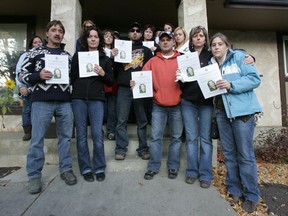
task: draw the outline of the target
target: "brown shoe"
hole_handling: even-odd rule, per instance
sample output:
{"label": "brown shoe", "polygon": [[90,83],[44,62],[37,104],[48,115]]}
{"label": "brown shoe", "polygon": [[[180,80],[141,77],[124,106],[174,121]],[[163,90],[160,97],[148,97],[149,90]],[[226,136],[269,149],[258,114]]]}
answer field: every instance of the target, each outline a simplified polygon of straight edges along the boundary
{"label": "brown shoe", "polygon": [[75,175],[72,170],[68,170],[70,171],[67,171],[63,173],[62,172],[60,176],[62,180],[64,180],[67,185],[73,185],[77,183],[77,179]]}
{"label": "brown shoe", "polygon": [[32,138],[31,137],[32,126],[27,126],[23,127],[24,132],[24,136],[22,138],[23,141],[28,141]]}
{"label": "brown shoe", "polygon": [[206,189],[210,187],[211,183],[211,182],[203,180],[200,180],[200,186],[201,188],[205,188]]}
{"label": "brown shoe", "polygon": [[194,184],[194,183],[196,180],[196,178],[191,176],[186,176],[185,181],[187,184]]}
{"label": "brown shoe", "polygon": [[141,159],[145,160],[149,160],[150,158],[150,153],[148,151],[144,151],[146,152],[138,153],[139,158],[140,156],[141,158]]}
{"label": "brown shoe", "polygon": [[124,160],[126,156],[126,154],[124,153],[115,153],[115,160]]}

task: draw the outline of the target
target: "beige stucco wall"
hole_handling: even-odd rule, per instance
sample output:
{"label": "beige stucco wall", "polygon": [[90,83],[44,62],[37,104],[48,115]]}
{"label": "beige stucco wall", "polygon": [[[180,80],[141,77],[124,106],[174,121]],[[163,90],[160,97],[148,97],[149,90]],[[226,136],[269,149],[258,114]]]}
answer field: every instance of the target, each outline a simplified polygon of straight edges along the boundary
{"label": "beige stucco wall", "polygon": [[72,54],[74,53],[75,49],[76,41],[79,35],[81,24],[82,13],[81,10],[82,8],[80,4],[79,0],[51,0],[51,20],[55,19],[60,20],[62,21],[65,28],[65,35],[63,41],[66,45],[65,49],[71,53]]}
{"label": "beige stucco wall", "polygon": [[281,111],[280,84],[279,79],[279,74],[278,57],[277,46],[276,33],[267,31],[244,31],[222,30],[210,30],[209,32],[210,36],[219,31],[225,34],[229,39],[231,43],[235,49],[240,48],[244,49],[256,58],[256,66],[261,76],[262,82],[260,86],[256,91],[259,100],[263,108],[263,115],[259,121],[259,126],[282,126]]}
{"label": "beige stucco wall", "polygon": [[178,26],[184,27],[188,34],[192,28],[199,25],[206,27],[207,28],[208,28],[207,11],[206,1],[200,0],[182,0],[179,6],[178,11]]}

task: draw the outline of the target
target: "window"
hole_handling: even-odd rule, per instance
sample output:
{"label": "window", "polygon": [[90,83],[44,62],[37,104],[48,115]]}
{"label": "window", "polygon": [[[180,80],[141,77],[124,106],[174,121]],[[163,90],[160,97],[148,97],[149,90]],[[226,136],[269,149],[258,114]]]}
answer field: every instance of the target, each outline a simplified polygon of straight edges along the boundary
{"label": "window", "polygon": [[26,50],[27,24],[23,23],[0,23],[0,82],[3,83],[8,79],[15,80],[15,69],[19,56]]}
{"label": "window", "polygon": [[[27,48],[27,39],[31,38],[35,33],[35,17],[25,16],[0,16],[0,94],[1,92],[1,87],[7,79],[15,80],[15,73],[16,65],[20,56]],[[7,114],[17,114],[15,115],[21,114],[21,110],[19,106],[19,102],[15,101],[15,104],[11,108],[12,113],[8,112]]]}

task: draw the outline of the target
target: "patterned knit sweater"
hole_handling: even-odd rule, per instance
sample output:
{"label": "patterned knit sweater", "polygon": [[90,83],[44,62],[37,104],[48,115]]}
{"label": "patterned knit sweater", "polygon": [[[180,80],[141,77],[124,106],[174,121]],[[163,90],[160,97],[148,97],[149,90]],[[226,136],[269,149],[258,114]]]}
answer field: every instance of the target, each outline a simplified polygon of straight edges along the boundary
{"label": "patterned knit sweater", "polygon": [[68,55],[69,69],[70,73],[71,61],[71,56],[68,52],[61,48],[49,48],[45,46],[41,46],[32,50],[32,51],[28,52],[27,56],[24,60],[22,65],[19,77],[20,81],[26,84],[30,84],[32,88],[31,100],[32,102],[39,101],[63,101],[67,102],[70,101],[70,84],[46,84],[46,81],[40,79],[40,73],[43,68],[45,68],[45,54],[49,54]]}

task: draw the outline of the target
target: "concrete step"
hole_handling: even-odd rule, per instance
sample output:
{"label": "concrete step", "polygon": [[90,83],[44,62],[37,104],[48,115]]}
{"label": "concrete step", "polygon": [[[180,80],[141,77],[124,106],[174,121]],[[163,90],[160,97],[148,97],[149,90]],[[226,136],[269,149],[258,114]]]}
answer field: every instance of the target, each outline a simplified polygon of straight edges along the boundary
{"label": "concrete step", "polygon": [[[125,161],[117,161],[114,159],[115,147],[115,141],[112,141],[105,138],[104,142],[106,159],[107,163],[107,170],[112,171],[125,171],[129,170],[134,171],[145,171],[147,167],[147,161],[143,161],[139,156],[138,158],[136,150],[138,147],[138,139],[136,134],[132,134],[133,129],[136,133],[136,126],[129,125],[129,143],[127,155]],[[9,131],[3,132],[2,130],[0,140],[0,164],[2,167],[7,166],[25,166],[26,162],[26,157],[29,147],[29,141],[22,141],[23,132],[14,131]],[[58,141],[56,137],[52,139],[45,139],[44,144],[45,159],[45,163],[53,165],[58,164],[59,160],[58,158],[57,143]],[[168,134],[164,136],[163,155],[163,165],[165,165],[167,157],[167,151],[169,142],[169,138]],[[181,169],[185,169],[186,165],[186,152],[185,143],[182,144],[181,161]],[[72,138],[71,152],[73,160],[77,162],[77,158],[76,139]],[[88,137],[88,143],[91,157],[92,156],[93,144],[90,134]],[[217,164],[217,158],[216,154],[218,148],[214,147],[213,158],[213,165],[216,166]],[[149,144],[150,138],[148,134],[147,137],[148,144]],[[217,146],[217,142],[214,142],[213,146]]]}

